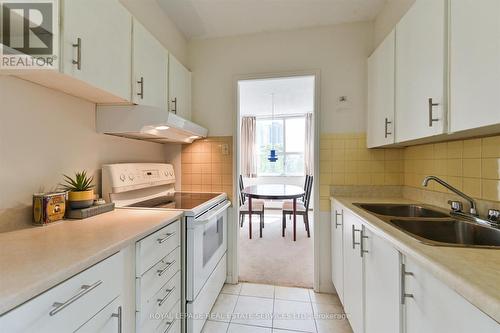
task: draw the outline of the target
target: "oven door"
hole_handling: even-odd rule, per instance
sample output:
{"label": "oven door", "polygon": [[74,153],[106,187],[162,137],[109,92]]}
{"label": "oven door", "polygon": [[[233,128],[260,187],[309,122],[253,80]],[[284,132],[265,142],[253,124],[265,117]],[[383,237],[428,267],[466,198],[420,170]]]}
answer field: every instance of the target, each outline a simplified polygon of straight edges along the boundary
{"label": "oven door", "polygon": [[228,201],[224,201],[192,220],[187,222],[187,274],[186,297],[188,301],[193,301],[199,293],[219,262],[226,252],[227,248],[227,210],[231,203]]}

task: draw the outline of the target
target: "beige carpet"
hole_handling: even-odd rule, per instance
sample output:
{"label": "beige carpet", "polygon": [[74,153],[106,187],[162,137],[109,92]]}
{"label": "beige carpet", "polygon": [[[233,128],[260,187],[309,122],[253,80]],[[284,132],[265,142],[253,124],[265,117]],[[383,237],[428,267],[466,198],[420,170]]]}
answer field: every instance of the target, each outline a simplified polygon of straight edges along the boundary
{"label": "beige carpet", "polygon": [[244,226],[240,229],[239,248],[239,277],[240,281],[309,288],[313,287],[313,215],[310,211],[311,239],[307,237],[302,217],[297,216],[297,242],[292,241],[293,223],[287,217],[287,227],[285,237],[281,237],[281,210],[265,210],[265,227],[263,231],[263,238],[259,238],[259,217],[254,215],[252,219],[253,239],[248,239],[248,217],[245,218]]}

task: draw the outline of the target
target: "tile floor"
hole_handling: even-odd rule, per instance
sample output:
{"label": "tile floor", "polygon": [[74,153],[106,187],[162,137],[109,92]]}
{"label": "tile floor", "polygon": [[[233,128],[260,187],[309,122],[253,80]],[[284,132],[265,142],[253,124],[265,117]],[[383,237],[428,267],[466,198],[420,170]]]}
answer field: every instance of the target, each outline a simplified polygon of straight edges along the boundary
{"label": "tile floor", "polygon": [[237,285],[225,284],[217,300],[212,309],[210,316],[203,329],[202,333],[291,333],[295,332],[332,333],[353,333],[347,320],[337,295],[316,293],[310,289],[283,287],[263,284],[241,283]]}

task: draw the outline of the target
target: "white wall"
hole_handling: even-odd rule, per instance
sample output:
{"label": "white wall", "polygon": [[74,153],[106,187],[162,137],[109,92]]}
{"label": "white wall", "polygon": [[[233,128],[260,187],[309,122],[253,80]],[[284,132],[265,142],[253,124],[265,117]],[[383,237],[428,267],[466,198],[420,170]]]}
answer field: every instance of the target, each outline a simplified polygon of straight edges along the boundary
{"label": "white wall", "polygon": [[97,189],[100,193],[100,169],[102,164],[122,162],[165,162],[164,145],[98,134],[95,130],[95,105],[91,103],[32,83],[8,76],[0,76],[0,231],[10,230],[25,227],[31,224],[32,193],[54,189],[62,179],[62,174],[72,174],[76,171],[85,169],[96,176]]}
{"label": "white wall", "polygon": [[138,21],[158,39],[168,50],[171,53],[183,64],[187,66],[187,40],[171,20],[165,13],[156,0],[119,0]]}
{"label": "white wall", "polygon": [[[321,132],[359,132],[365,130],[366,60],[372,49],[372,22],[362,22],[309,29],[256,34],[243,36],[190,41],[188,45],[189,65],[193,73],[193,86],[192,115],[194,120],[209,129],[209,135],[234,135],[235,93],[234,80],[237,75],[265,73],[275,73],[291,71],[320,69],[321,75]],[[344,106],[338,103],[338,96],[346,95],[350,101]]]}
{"label": "white wall", "polygon": [[396,25],[402,17],[408,10],[415,1],[416,0],[388,0],[384,6],[382,10],[377,16],[374,21],[374,47],[378,46],[382,41]]}

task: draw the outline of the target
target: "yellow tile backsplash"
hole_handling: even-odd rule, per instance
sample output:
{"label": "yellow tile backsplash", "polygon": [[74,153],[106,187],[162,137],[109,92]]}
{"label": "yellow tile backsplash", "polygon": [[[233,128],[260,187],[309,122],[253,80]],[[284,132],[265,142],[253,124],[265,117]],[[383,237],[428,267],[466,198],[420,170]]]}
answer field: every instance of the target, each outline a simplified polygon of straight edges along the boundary
{"label": "yellow tile backsplash", "polygon": [[[211,137],[193,142],[192,144],[186,144],[182,146],[181,159],[181,167],[182,171],[181,182],[181,190],[185,191],[226,192],[231,198],[233,189],[233,162],[232,149],[233,139],[231,135],[226,137]],[[223,154],[224,150],[223,145],[227,145],[227,154]]]}
{"label": "yellow tile backsplash", "polygon": [[320,187],[320,210],[328,212],[330,205],[329,199],[330,193],[329,189],[331,185],[403,185],[404,177],[403,149],[366,149],[366,135],[363,133],[335,133],[333,134],[321,134],[320,143],[320,173],[319,177]]}
{"label": "yellow tile backsplash", "polygon": [[[500,201],[500,136],[489,137],[454,141],[408,147],[404,149],[405,174],[404,179],[404,185],[423,189],[421,183],[423,178],[430,174],[439,176],[461,190],[475,198],[493,201]],[[430,183],[430,191],[447,192],[445,188],[435,183]]]}
{"label": "yellow tile backsplash", "polygon": [[379,149],[366,149],[366,134],[346,133],[348,134],[321,134],[320,145],[320,210],[329,211],[329,191],[326,189],[333,185],[401,185],[439,192],[449,192],[445,188],[434,182],[429,183],[429,187],[425,188],[421,185],[423,178],[428,175],[435,175],[442,178],[449,183],[475,198],[480,199],[500,202],[500,136],[488,137],[420,145],[403,148]]}

